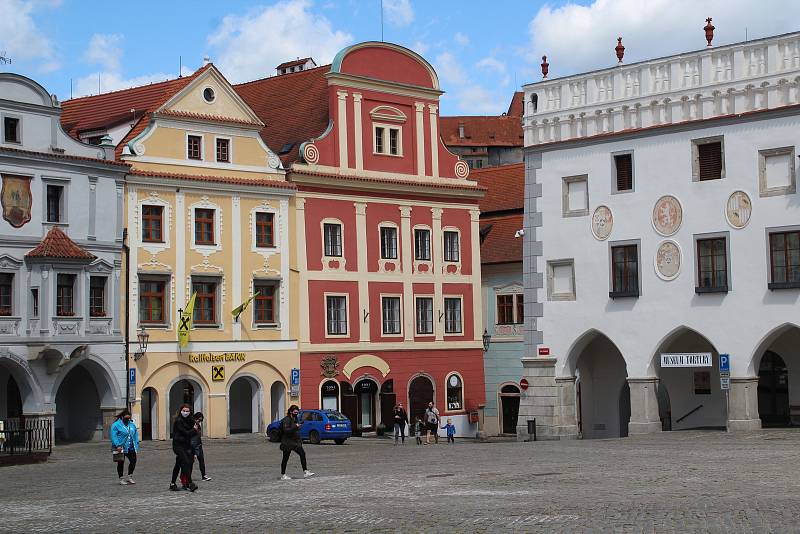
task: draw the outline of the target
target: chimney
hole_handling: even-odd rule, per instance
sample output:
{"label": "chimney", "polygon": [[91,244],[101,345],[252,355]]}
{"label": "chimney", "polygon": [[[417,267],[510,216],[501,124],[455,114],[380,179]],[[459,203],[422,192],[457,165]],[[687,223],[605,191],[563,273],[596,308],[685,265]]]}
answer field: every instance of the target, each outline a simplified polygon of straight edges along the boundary
{"label": "chimney", "polygon": [[543,57],[542,55],[541,71],[543,76],[543,80],[546,79],[549,71],[549,64],[547,61],[547,57],[545,54]]}
{"label": "chimney", "polygon": [[707,41],[707,47],[712,47],[712,42],[714,35],[715,26],[712,23],[712,18],[710,17],[706,19],[707,24],[704,28],[705,33],[705,37]]}
{"label": "chimney", "polygon": [[618,37],[618,40],[617,45],[615,48],[616,55],[618,59],[618,64],[622,64],[625,50],[625,48],[622,43],[622,37]]}
{"label": "chimney", "polygon": [[460,139],[464,139],[465,137],[464,128],[464,124],[462,121],[458,126],[458,134]]}

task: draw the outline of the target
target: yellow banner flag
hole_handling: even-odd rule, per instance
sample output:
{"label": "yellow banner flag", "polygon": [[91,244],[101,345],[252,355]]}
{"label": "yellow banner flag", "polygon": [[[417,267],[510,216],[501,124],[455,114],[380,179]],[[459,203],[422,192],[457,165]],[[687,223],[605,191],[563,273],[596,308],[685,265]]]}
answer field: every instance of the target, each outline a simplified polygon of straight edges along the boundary
{"label": "yellow banner flag", "polygon": [[196,297],[196,292],[192,294],[188,303],[183,311],[179,320],[178,331],[178,338],[180,347],[184,347],[188,344],[190,333],[193,323],[193,313]]}
{"label": "yellow banner flag", "polygon": [[243,303],[233,310],[232,311],[233,318],[238,321],[239,316],[244,312],[249,305],[260,293],[260,291],[256,291],[255,294],[250,297]]}

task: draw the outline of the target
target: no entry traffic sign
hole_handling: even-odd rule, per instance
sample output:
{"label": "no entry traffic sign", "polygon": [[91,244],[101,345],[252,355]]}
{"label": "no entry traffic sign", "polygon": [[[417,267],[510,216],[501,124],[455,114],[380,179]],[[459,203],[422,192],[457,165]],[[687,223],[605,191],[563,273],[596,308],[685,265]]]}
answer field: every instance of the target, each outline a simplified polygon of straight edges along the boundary
{"label": "no entry traffic sign", "polygon": [[520,387],[523,391],[527,390],[529,386],[529,383],[526,378],[522,378],[519,383]]}

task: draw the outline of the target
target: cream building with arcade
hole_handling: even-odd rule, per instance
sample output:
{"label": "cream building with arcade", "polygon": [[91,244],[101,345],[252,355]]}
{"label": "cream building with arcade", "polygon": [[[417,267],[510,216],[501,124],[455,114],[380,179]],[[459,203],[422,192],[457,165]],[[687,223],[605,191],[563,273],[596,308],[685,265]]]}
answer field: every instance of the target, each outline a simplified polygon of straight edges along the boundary
{"label": "cream building with arcade", "polygon": [[[67,115],[63,120],[75,136],[93,137],[106,130],[118,132],[117,157],[133,166],[126,187],[125,216],[130,252],[130,301],[131,403],[145,439],[169,439],[171,417],[184,401],[206,415],[205,433],[212,438],[239,432],[260,432],[285,409],[290,393],[288,385],[291,369],[299,367],[296,325],[291,304],[297,301],[296,251],[288,245],[294,229],[294,186],[287,181],[278,156],[265,145],[259,133],[264,125],[213,65],[208,64],[189,77],[65,103]],[[189,344],[181,349],[178,343],[178,324],[193,292],[196,296]],[[144,355],[136,350],[137,335],[143,328],[150,337]],[[255,294],[245,311],[236,320],[231,312]]]}

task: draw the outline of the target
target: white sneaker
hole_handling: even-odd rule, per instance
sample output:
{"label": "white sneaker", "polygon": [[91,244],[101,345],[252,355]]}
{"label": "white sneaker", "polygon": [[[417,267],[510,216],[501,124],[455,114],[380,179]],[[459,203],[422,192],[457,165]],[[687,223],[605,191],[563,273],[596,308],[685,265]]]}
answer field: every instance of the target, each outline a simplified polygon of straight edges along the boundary
{"label": "white sneaker", "polygon": [[119,484],[122,485],[127,485],[131,483],[124,477],[120,477],[119,480]]}
{"label": "white sneaker", "polygon": [[203,475],[202,478],[203,481],[210,481],[212,480],[210,476],[206,475]]}
{"label": "white sneaker", "polygon": [[308,470],[305,471],[304,472],[304,478],[309,478],[314,476],[316,474]]}
{"label": "white sneaker", "polygon": [[130,484],[136,484],[135,480],[133,479],[131,475],[130,474],[127,478],[127,483]]}
{"label": "white sneaker", "polygon": [[289,476],[285,474],[280,477],[280,480],[291,480],[293,479]]}

